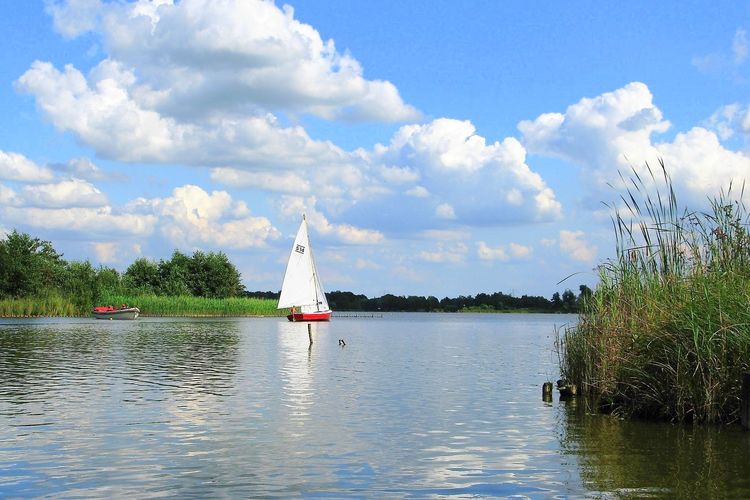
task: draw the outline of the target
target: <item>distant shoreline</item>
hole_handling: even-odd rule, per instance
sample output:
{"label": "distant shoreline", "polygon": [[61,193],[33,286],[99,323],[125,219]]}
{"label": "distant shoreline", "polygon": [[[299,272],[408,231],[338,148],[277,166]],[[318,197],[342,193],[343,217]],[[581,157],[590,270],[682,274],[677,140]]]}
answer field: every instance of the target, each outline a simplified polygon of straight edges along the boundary
{"label": "distant shoreline", "polygon": [[[363,310],[353,311],[333,311],[332,320],[338,317],[345,318],[350,317],[377,318],[389,313],[408,314],[448,314],[452,315],[461,314],[546,314],[551,315],[578,314],[571,312],[532,310],[518,309],[514,310],[494,310],[478,311],[466,310],[453,312],[449,311],[367,311]],[[192,313],[156,314],[140,312],[139,318],[282,318],[286,317],[286,312],[275,314],[226,314]],[[94,318],[90,314],[65,315],[57,314],[21,315],[0,315],[0,319],[29,319],[52,318]]]}
{"label": "distant shoreline", "polygon": [[[94,304],[55,294],[44,296],[0,300],[0,318],[67,317],[89,317],[94,306],[112,306],[116,308],[125,305],[138,308],[142,317],[286,317],[291,310],[277,308],[278,298],[245,296],[222,298],[211,298],[179,295],[169,296],[150,294],[141,295],[114,293],[104,293],[99,296]],[[471,297],[464,297],[461,304],[452,303],[441,306],[435,298],[435,304],[428,304],[426,298],[422,298],[425,303],[417,303],[414,297],[392,297],[393,301],[401,299],[402,303],[389,301],[381,304],[382,297],[360,307],[349,302],[328,299],[335,314],[382,314],[388,312],[428,312],[458,314],[472,313],[481,314],[544,314],[577,313],[572,307],[550,308],[532,303],[528,307],[494,306],[489,304],[469,305]]]}

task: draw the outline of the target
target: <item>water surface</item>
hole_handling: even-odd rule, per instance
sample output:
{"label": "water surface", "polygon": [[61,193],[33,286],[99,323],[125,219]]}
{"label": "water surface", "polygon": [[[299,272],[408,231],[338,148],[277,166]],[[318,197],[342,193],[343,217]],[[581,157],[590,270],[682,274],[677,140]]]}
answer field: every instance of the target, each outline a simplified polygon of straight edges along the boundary
{"label": "water surface", "polygon": [[583,402],[541,401],[541,383],[557,378],[557,362],[552,346],[556,327],[576,320],[569,315],[392,314],[379,318],[336,318],[330,323],[313,325],[314,344],[309,347],[306,325],[269,319],[140,319],[136,321],[52,320],[4,320],[0,326],[0,497],[58,496],[62,497],[175,496],[370,498],[474,497],[672,497],[721,496],[750,497],[750,438],[738,429],[700,428],[624,421],[588,413]]}

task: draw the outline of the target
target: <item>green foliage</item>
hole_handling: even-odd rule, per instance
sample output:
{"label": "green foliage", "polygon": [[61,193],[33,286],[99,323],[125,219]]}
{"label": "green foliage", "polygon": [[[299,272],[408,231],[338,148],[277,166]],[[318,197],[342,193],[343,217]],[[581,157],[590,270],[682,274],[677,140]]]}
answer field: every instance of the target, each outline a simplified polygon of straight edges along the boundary
{"label": "green foliage", "polygon": [[[153,310],[169,312],[173,314],[240,315],[256,314],[279,315],[275,307],[275,301],[259,301],[246,298],[224,302],[220,300],[244,294],[240,273],[224,253],[204,252],[196,251],[191,257],[175,251],[170,260],[162,260],[157,264],[145,258],[139,258],[129,266],[122,276],[115,269],[108,267],[94,268],[90,262],[65,262],[50,243],[15,230],[0,241],[0,316],[31,316],[50,315],[55,316],[88,315],[94,305],[103,303],[118,304],[125,302],[138,305],[131,297],[162,296]],[[215,302],[190,301],[190,295],[202,296]],[[111,299],[130,296],[129,300]]]}
{"label": "green foliage", "polygon": [[226,298],[241,295],[244,290],[239,272],[224,253],[205,252],[197,251],[189,257],[176,250],[170,260],[161,260],[158,264],[144,258],[137,259],[124,273],[123,280],[125,289],[134,294],[173,296],[189,295],[210,298]]}
{"label": "green foliage", "polygon": [[0,241],[0,297],[9,297],[16,298],[37,295],[59,287],[61,283],[62,271],[65,264],[61,255],[56,252],[49,241],[44,241],[13,230],[4,240]]}
{"label": "green foliage", "polygon": [[[525,295],[518,297],[498,292],[492,294],[480,293],[475,296],[461,296],[454,298],[446,297],[440,300],[433,296],[426,297],[420,296],[398,296],[390,294],[370,299],[363,295],[356,295],[350,292],[335,291],[326,294],[329,304],[333,310],[346,311],[402,311],[425,312],[437,311],[446,312],[515,312],[520,311],[543,312],[576,312],[583,299],[581,295],[577,296],[571,291],[566,289],[563,294],[564,300],[560,298],[560,294],[556,292],[551,301],[543,297]],[[273,294],[269,292],[253,292],[253,296],[278,298],[278,294]],[[582,294],[592,292],[583,284],[580,289]]]}
{"label": "green foliage", "polygon": [[577,303],[575,294],[570,290],[565,290],[562,295],[562,307],[563,311],[568,312],[577,312]]}
{"label": "green foliage", "polygon": [[123,290],[122,280],[120,275],[115,268],[101,266],[97,272],[97,277],[100,294],[112,294],[121,293]]}
{"label": "green foliage", "polygon": [[66,264],[65,269],[65,277],[62,289],[65,296],[70,297],[70,299],[75,305],[77,309],[90,309],[92,305],[96,303],[100,294],[100,285],[97,272],[88,261],[83,262],[71,262]]}
{"label": "green foliage", "polygon": [[189,273],[188,284],[193,295],[210,298],[220,298],[233,297],[241,294],[244,290],[241,280],[241,275],[223,252],[216,253],[196,251],[187,262],[187,268]]}
{"label": "green foliage", "polygon": [[[144,258],[136,259],[122,275],[110,267],[93,268],[89,261],[66,263],[48,242],[14,231],[0,242],[0,298],[29,300],[7,300],[0,303],[0,316],[57,315],[87,315],[94,305],[128,303],[140,306],[139,300],[147,300],[152,314],[172,314],[243,315],[250,314],[279,315],[275,308],[278,292],[245,293],[239,272],[224,253],[196,251],[190,256],[175,250],[170,259],[157,262]],[[574,312],[581,301],[569,289],[563,293],[564,301],[556,292],[557,302],[534,296],[514,297],[500,292],[439,299],[435,297],[385,295],[371,300],[364,295],[336,291],[326,295],[334,310],[399,311],[477,311],[488,312],[509,311]],[[211,299],[247,298],[252,295],[267,299],[259,306],[246,301],[212,302],[186,300],[192,297]]]}
{"label": "green foliage", "polygon": [[117,305],[122,304],[135,305],[140,309],[143,316],[285,316],[289,312],[276,309],[277,301],[272,299],[267,299],[243,297],[222,298],[224,299],[185,296],[133,295],[105,294],[100,301],[104,304],[110,304]]}
{"label": "green foliage", "polygon": [[123,283],[126,289],[130,290],[135,293],[144,294],[154,294],[159,290],[160,278],[158,266],[153,262],[145,258],[137,258],[126,270],[123,276]]}
{"label": "green foliage", "polygon": [[562,310],[563,303],[561,298],[559,292],[555,292],[552,297],[551,303],[553,308]]}
{"label": "green foliage", "polygon": [[190,267],[189,269],[190,258],[180,252],[175,250],[170,261],[161,260],[158,265],[159,281],[159,292],[163,295],[173,296],[192,295],[191,287],[188,285],[190,276]]}
{"label": "green foliage", "polygon": [[38,297],[8,298],[4,299],[0,299],[0,317],[25,317],[56,316],[69,317],[86,315],[90,313],[89,306],[82,310],[69,300],[56,293],[49,293],[44,296]]}
{"label": "green foliage", "polygon": [[[617,212],[613,220],[617,242],[617,257],[600,266],[600,281],[595,291],[585,299],[577,327],[565,331],[558,341],[563,376],[597,398],[603,407],[624,414],[671,419],[710,422],[732,422],[738,419],[741,374],[750,368],[750,237],[747,230],[750,220],[743,203],[730,199],[731,189],[711,202],[711,211],[704,213],[680,211],[666,171],[662,165],[663,178],[633,179],[625,201],[626,213]],[[659,182],[666,186],[667,192],[650,192],[650,186]]]}

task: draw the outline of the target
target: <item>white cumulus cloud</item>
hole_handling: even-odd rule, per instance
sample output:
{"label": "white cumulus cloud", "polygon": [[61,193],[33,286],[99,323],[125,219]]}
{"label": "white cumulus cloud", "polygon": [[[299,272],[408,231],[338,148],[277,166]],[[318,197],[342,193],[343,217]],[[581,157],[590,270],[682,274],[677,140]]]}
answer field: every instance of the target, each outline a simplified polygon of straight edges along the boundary
{"label": "white cumulus cloud", "polygon": [[226,191],[214,191],[210,193],[195,185],[186,185],[174,189],[170,197],[148,199],[140,198],[130,203],[129,208],[135,212],[148,213],[159,218],[161,233],[170,241],[180,247],[192,247],[203,246],[238,249],[265,246],[269,240],[277,239],[280,234],[267,218],[249,215],[247,207],[243,202],[235,202]]}
{"label": "white cumulus cloud", "polygon": [[456,264],[464,262],[465,259],[468,252],[468,247],[463,243],[457,243],[453,245],[447,246],[439,242],[434,250],[425,250],[418,253],[417,256],[423,260],[432,263],[449,263]]}
{"label": "white cumulus cloud", "polygon": [[223,167],[211,169],[211,179],[216,182],[229,186],[240,188],[255,188],[268,191],[287,193],[306,193],[310,192],[311,188],[310,182],[300,174],[292,172],[288,172],[274,173],[275,172],[250,171],[232,168]]}
{"label": "white cumulus cloud", "polygon": [[579,102],[568,107],[565,113],[546,113],[533,120],[520,122],[518,126],[523,135],[524,143],[530,153],[560,157],[582,166],[600,182],[605,183],[611,179],[612,172],[630,165],[640,165],[647,161],[655,161],[658,154],[651,142],[651,134],[667,131],[670,123],[663,119],[661,111],[653,104],[653,96],[645,83],[633,82],[620,89],[592,98],[583,98]]}
{"label": "white cumulus cloud", "polygon": [[707,121],[707,127],[718,135],[720,140],[726,140],[730,139],[738,133],[742,135],[750,135],[750,106],[735,103],[720,107]]}
{"label": "white cumulus cloud", "polygon": [[153,232],[157,219],[152,215],[146,215],[127,213],[118,213],[108,206],[102,207],[74,207],[70,208],[8,207],[0,208],[0,214],[4,221],[17,225],[25,225],[35,228],[69,231],[88,236],[93,235],[104,235],[121,237],[126,236],[148,236]]}
{"label": "white cumulus cloud", "polygon": [[40,183],[52,181],[54,177],[53,173],[49,168],[39,166],[21,154],[12,152],[7,152],[0,150],[0,179],[33,183]]}
{"label": "white cumulus cloud", "polygon": [[68,0],[64,3],[53,1],[47,1],[45,11],[52,16],[54,27],[57,32],[70,39],[74,38],[94,29],[97,25],[98,18],[103,8],[102,0]]}
{"label": "white cumulus cloud", "polygon": [[575,260],[589,263],[593,262],[597,254],[597,247],[589,244],[583,238],[586,234],[582,231],[577,231],[561,230],[559,233],[559,247],[561,251]]}
{"label": "white cumulus cloud", "polygon": [[679,196],[684,197],[690,202],[700,202],[732,181],[737,185],[750,171],[750,158],[745,153],[728,149],[721,144],[718,133],[728,137],[732,134],[728,122],[744,123],[744,114],[739,107],[726,108],[711,118],[716,132],[697,126],[687,132],[677,134],[672,141],[654,141],[653,136],[667,130],[669,122],[662,117],[662,112],[654,105],[651,93],[644,83],[634,82],[620,89],[592,98],[586,98],[568,107],[565,113],[547,113],[531,121],[524,121],[519,124],[526,145],[531,153],[561,157],[580,167],[584,178],[594,180],[593,189],[611,194],[607,185],[617,185],[620,171],[627,175],[632,167],[647,179],[646,162],[658,170],[658,161],[663,159]]}
{"label": "white cumulus cloud", "polygon": [[6,205],[9,206],[14,206],[22,204],[22,201],[14,190],[4,185],[0,184],[0,206]]}
{"label": "white cumulus cloud", "polygon": [[330,222],[326,215],[316,208],[317,199],[313,197],[304,198],[293,196],[286,196],[280,201],[279,210],[286,219],[297,220],[304,213],[313,230],[323,235],[332,236],[341,242],[351,244],[377,244],[384,241],[384,236],[382,232],[376,230],[360,228],[349,224]]}
{"label": "white cumulus cloud", "polygon": [[98,34],[109,57],[131,68],[137,68],[142,80],[137,93],[148,107],[166,115],[212,115],[216,113],[246,113],[258,107],[274,111],[308,112],[327,119],[402,121],[416,118],[418,114],[414,108],[404,103],[394,85],[387,81],[364,79],[360,64],[348,53],[340,54],[332,40],[323,40],[314,27],[296,20],[291,6],[278,7],[272,2],[260,0],[215,0],[149,1],[100,3],[92,0],[69,0],[48,9],[58,30],[69,38],[88,30]]}
{"label": "white cumulus cloud", "polygon": [[435,212],[436,216],[442,219],[450,219],[448,220],[456,219],[455,209],[448,203],[442,203],[436,207]]}
{"label": "white cumulus cloud", "polygon": [[512,242],[507,245],[500,245],[496,247],[492,247],[483,241],[477,241],[477,256],[482,260],[493,261],[491,260],[507,261],[513,258],[524,258],[529,256],[534,250],[530,247]]}
{"label": "white cumulus cloud", "polygon": [[108,174],[104,172],[88,158],[84,157],[78,157],[70,160],[63,164],[55,164],[51,165],[52,168],[61,173],[70,175],[75,178],[93,181],[111,180],[120,181],[126,178],[122,175],[118,174]]}
{"label": "white cumulus cloud", "polygon": [[141,249],[139,244],[129,244],[121,242],[113,242],[96,242],[90,243],[97,261],[103,264],[110,264],[124,262],[128,262],[141,255]]}
{"label": "white cumulus cloud", "polygon": [[284,168],[342,161],[346,154],[331,143],[312,140],[301,127],[281,127],[274,116],[268,113],[234,118],[224,116],[198,122],[188,122],[162,115],[134,98],[134,73],[115,61],[105,60],[94,69],[88,79],[79,70],[68,64],[62,72],[49,63],[38,61],[16,81],[16,88],[22,92],[34,94],[39,111],[60,130],[72,132],[103,157],[127,162],[173,163],[201,166],[241,165]]}
{"label": "white cumulus cloud", "polygon": [[440,118],[426,124],[403,126],[393,135],[388,145],[377,144],[365,158],[369,165],[381,165],[381,169],[400,169],[412,174],[413,180],[406,176],[402,179],[407,185],[402,192],[405,196],[390,203],[404,206],[415,224],[427,225],[436,223],[434,219],[451,220],[470,225],[491,225],[510,220],[534,221],[539,220],[555,220],[561,216],[561,205],[543,179],[526,164],[526,149],[517,139],[509,137],[499,142],[489,142],[477,133],[472,123],[467,121]]}
{"label": "white cumulus cloud", "polygon": [[25,186],[21,193],[25,205],[46,208],[87,207],[101,207],[107,205],[108,201],[106,195],[96,187],[84,180],[74,178],[55,183]]}
{"label": "white cumulus cloud", "polygon": [[135,214],[128,210],[116,210],[108,204],[106,195],[87,181],[74,178],[45,184],[25,184],[18,192],[0,183],[0,221],[15,227],[26,227],[36,229],[45,229],[75,233],[86,238],[98,236],[119,238],[126,237],[145,237],[152,234],[157,220],[155,216],[147,214]]}
{"label": "white cumulus cloud", "polygon": [[417,198],[425,198],[429,197],[430,193],[425,187],[417,185],[405,191],[406,195]]}

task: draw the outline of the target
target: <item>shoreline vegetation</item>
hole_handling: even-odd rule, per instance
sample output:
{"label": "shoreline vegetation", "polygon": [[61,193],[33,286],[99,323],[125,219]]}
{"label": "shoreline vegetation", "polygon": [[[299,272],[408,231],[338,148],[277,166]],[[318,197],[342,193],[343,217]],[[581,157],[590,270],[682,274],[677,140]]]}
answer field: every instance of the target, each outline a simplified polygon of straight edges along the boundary
{"label": "shoreline vegetation", "polygon": [[[191,256],[175,250],[170,259],[155,261],[144,258],[137,259],[122,273],[111,267],[93,267],[90,262],[65,261],[50,242],[14,230],[0,240],[0,317],[52,317],[61,316],[82,317],[89,316],[94,306],[101,305],[119,306],[123,304],[140,308],[142,316],[226,317],[231,316],[286,316],[290,310],[276,310],[279,292],[248,292],[242,284],[240,273],[224,253],[195,251]],[[539,296],[516,297],[500,292],[439,299],[435,297],[385,295],[374,298],[343,291],[325,293],[329,303],[336,312],[521,312],[576,313],[585,297],[592,292],[587,286],[581,284],[578,296],[570,290],[554,293],[551,299]]]}
{"label": "shoreline vegetation", "polygon": [[[123,295],[103,295],[101,304],[117,306],[124,304],[141,308],[141,317],[234,317],[251,316],[256,317],[283,316],[288,313],[284,310],[277,310],[275,301],[246,297],[236,297],[220,299],[187,296]],[[90,317],[92,308],[79,306],[59,295],[41,298],[0,299],[0,318],[62,317]]]}
{"label": "shoreline vegetation", "polygon": [[627,181],[628,191],[622,198],[624,209],[614,211],[613,221],[617,246],[616,257],[599,267],[600,280],[594,292],[583,302],[577,326],[558,332],[557,346],[562,377],[577,386],[588,402],[601,411],[614,413],[620,416],[698,423],[735,423],[740,417],[742,374],[750,369],[750,218],[742,200],[744,185],[735,200],[732,186],[710,202],[710,209],[704,213],[679,209],[669,175],[661,162],[661,173],[642,178],[636,174]]}
{"label": "shoreline vegetation", "polygon": [[[289,309],[276,309],[277,300],[254,297],[234,297],[220,299],[186,296],[127,295],[103,295],[100,304],[118,306],[124,304],[141,308],[141,317],[284,317],[289,313]],[[0,318],[76,317],[91,317],[91,307],[81,307],[60,296],[10,299],[0,299]],[[337,309],[343,316],[347,313],[418,312],[447,313],[517,314],[531,314],[535,313],[556,314],[571,313],[564,310],[557,311],[539,308],[527,307],[496,309],[486,306],[471,306],[455,310],[447,311],[440,308],[412,311],[401,309],[377,310],[355,309]]]}

